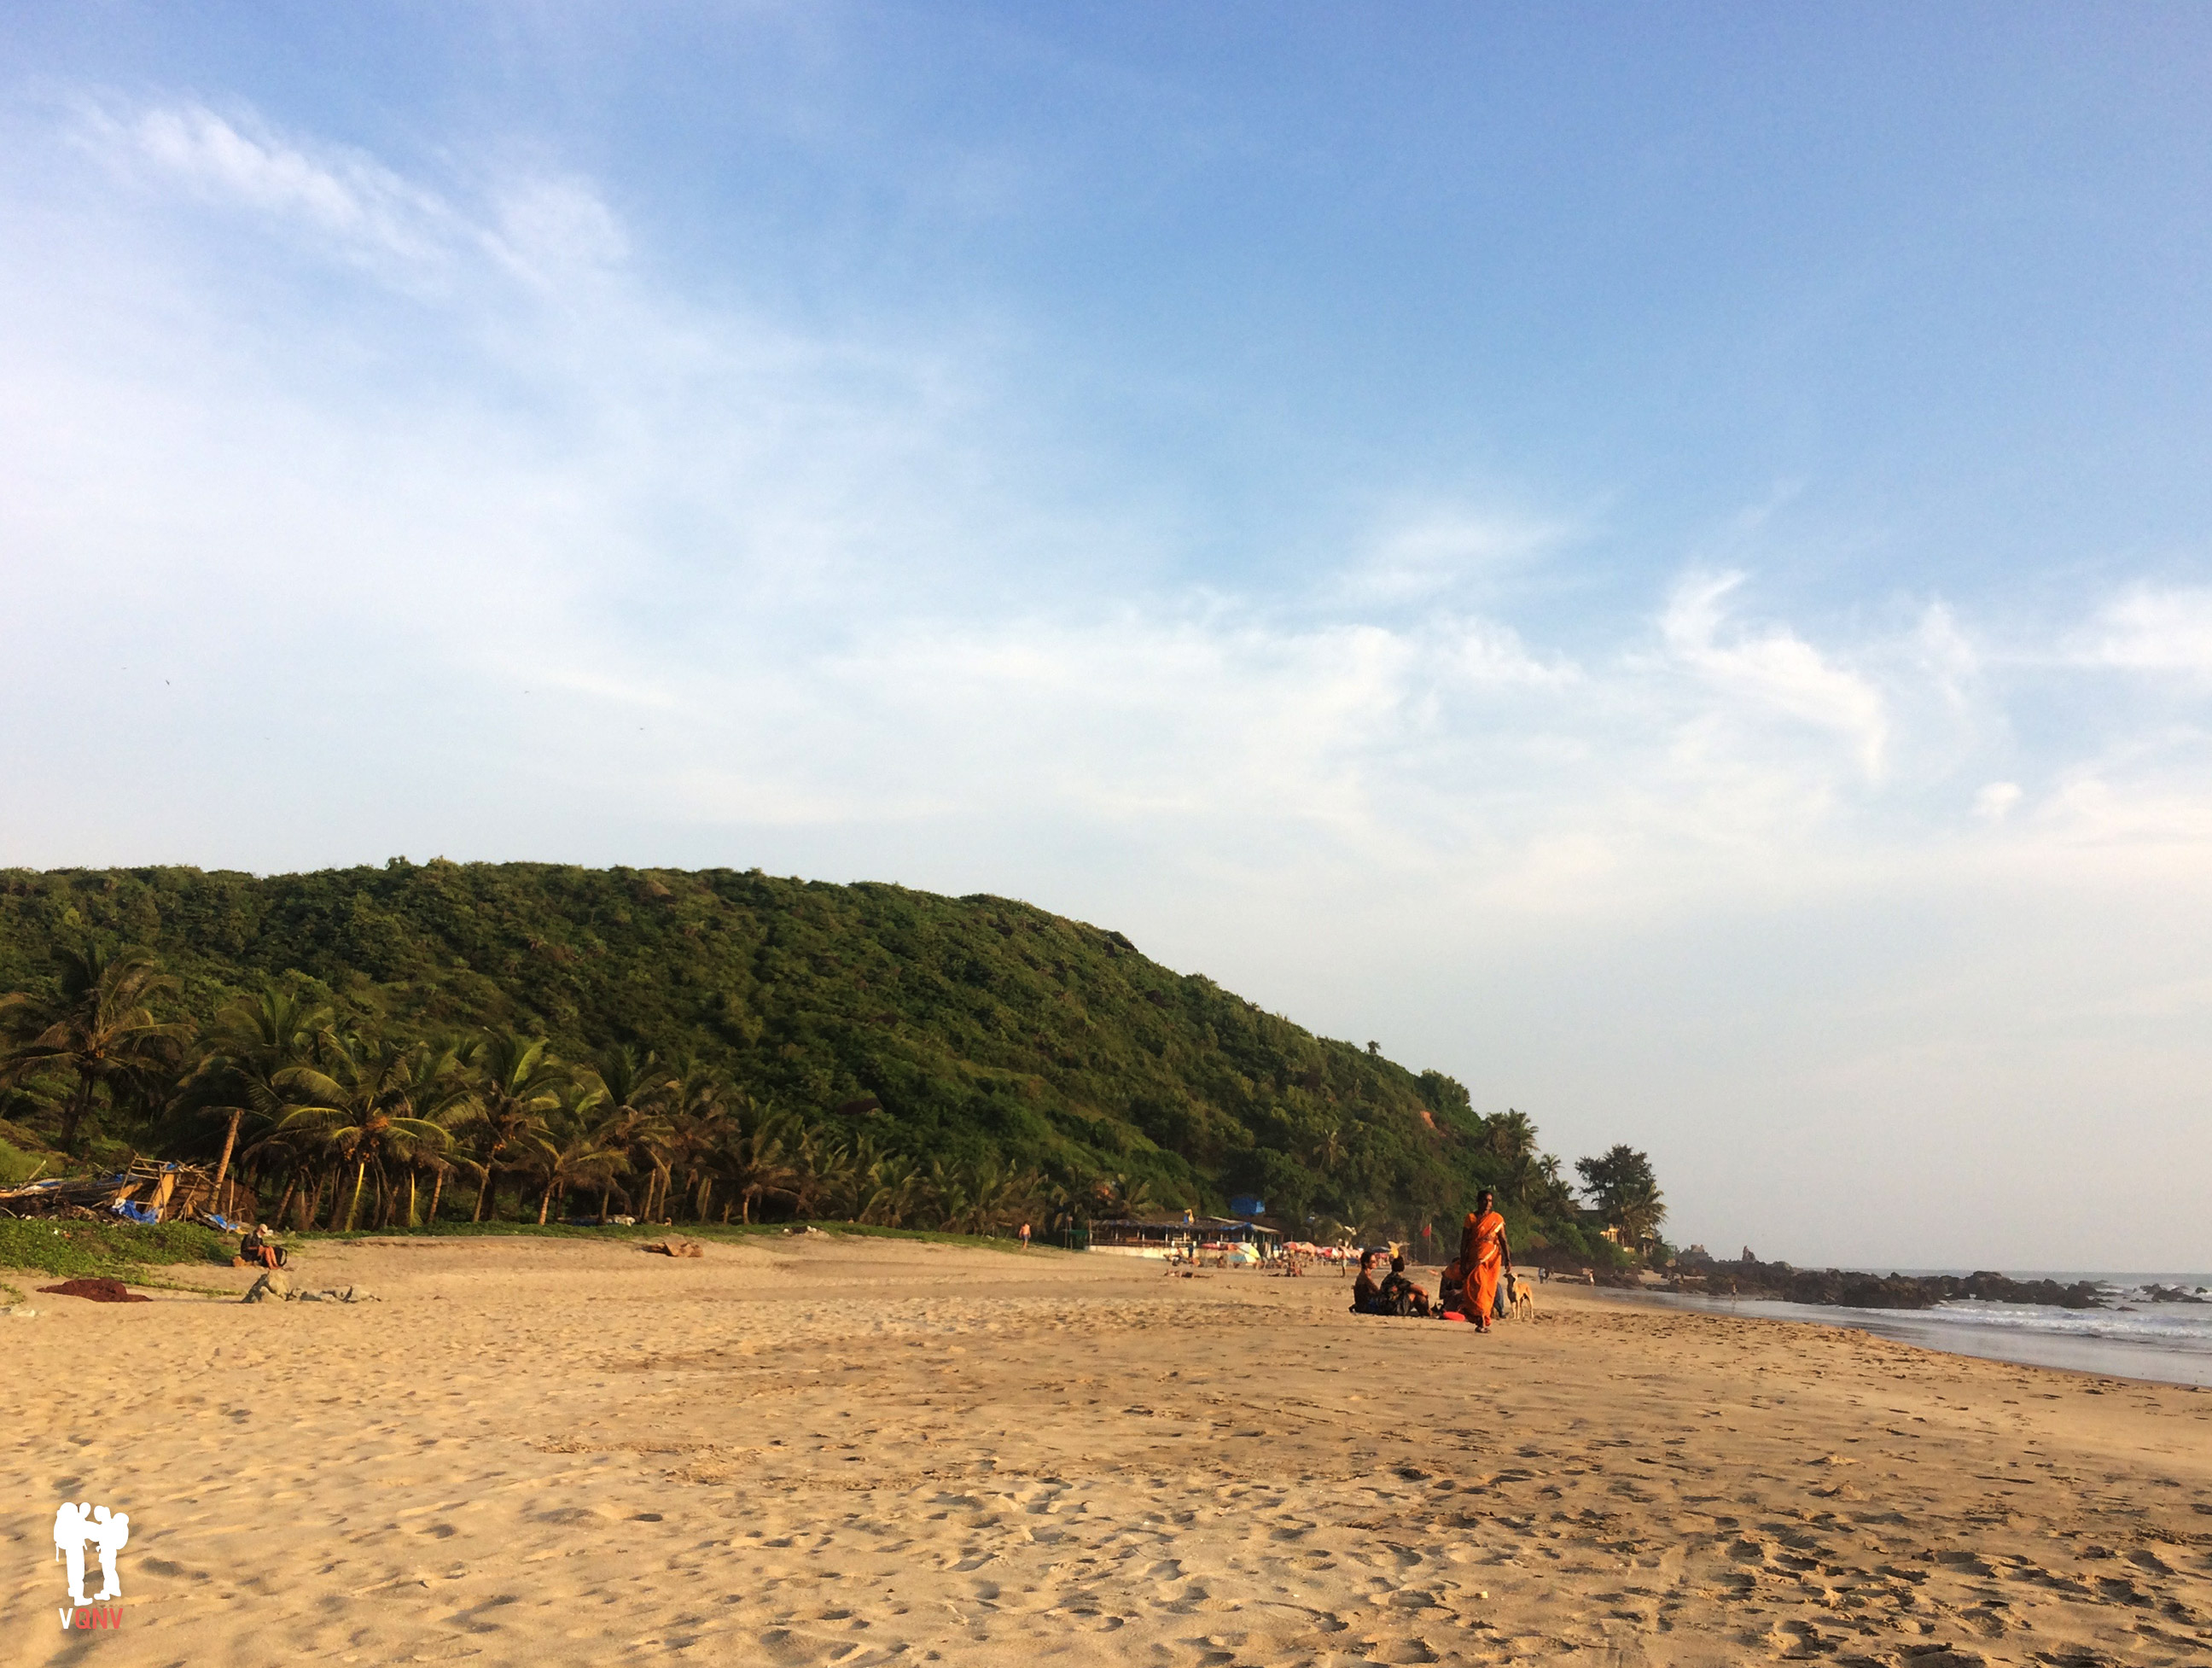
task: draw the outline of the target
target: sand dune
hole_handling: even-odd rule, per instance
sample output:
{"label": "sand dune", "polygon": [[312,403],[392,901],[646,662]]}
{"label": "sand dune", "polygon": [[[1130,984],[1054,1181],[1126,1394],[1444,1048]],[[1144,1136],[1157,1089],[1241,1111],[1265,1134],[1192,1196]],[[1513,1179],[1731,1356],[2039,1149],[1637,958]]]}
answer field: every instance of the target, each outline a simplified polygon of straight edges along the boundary
{"label": "sand dune", "polygon": [[[2212,1661],[2212,1395],[1931,1354],[1852,1333],[1631,1308],[1543,1288],[1539,1319],[1478,1338],[1457,1325],[1352,1319],[1342,1281],[1221,1272],[1183,1281],[1123,1259],[816,1239],[708,1246],[702,1261],[670,1261],[611,1243],[431,1240],[317,1250],[297,1270],[308,1283],[373,1290],[378,1304],[239,1306],[179,1298],[125,1308],[40,1297],[36,1320],[0,1319],[12,1418],[0,1644],[9,1662],[249,1665],[302,1660],[562,1664],[667,1659],[778,1665],[1069,1661],[1181,1665],[1578,1661],[1602,1664],[2204,1664]],[[63,1498],[88,1498],[131,1513],[121,1630],[62,1633],[50,1527]]]}

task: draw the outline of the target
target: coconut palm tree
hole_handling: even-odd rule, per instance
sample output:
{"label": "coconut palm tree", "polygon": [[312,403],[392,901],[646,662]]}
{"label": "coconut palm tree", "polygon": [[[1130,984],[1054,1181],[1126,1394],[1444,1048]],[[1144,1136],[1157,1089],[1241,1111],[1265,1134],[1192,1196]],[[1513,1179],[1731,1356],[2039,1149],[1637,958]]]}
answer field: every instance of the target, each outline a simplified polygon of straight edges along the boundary
{"label": "coconut palm tree", "polygon": [[504,1164],[519,1160],[528,1143],[544,1133],[544,1119],[561,1102],[562,1094],[574,1081],[574,1074],[548,1053],[546,1038],[511,1032],[486,1032],[463,1045],[459,1058],[471,1079],[470,1101],[456,1123],[457,1131],[468,1146],[481,1183],[471,1221],[481,1223],[495,1175]]}
{"label": "coconut palm tree", "polygon": [[902,1227],[924,1204],[927,1190],[926,1180],[914,1160],[903,1154],[876,1153],[871,1144],[855,1160],[863,1160],[855,1190],[854,1218],[856,1221],[891,1227]]}
{"label": "coconut palm tree", "polygon": [[1141,1177],[1133,1180],[1122,1174],[1117,1173],[1095,1183],[1095,1192],[1098,1202],[1100,1216],[1111,1220],[1128,1220],[1140,1217],[1159,1208],[1148,1181]]}
{"label": "coconut palm tree", "polygon": [[266,983],[256,996],[237,1000],[219,1010],[207,1038],[210,1050],[196,1069],[187,1092],[203,1098],[204,1111],[228,1115],[228,1125],[214,1182],[218,1196],[230,1165],[242,1118],[249,1115],[272,1129],[292,1103],[276,1079],[290,1068],[311,1063],[319,1043],[330,1038],[333,1012],[296,992]]}
{"label": "coconut palm tree", "polygon": [[[727,1141],[733,1129],[732,1091],[720,1069],[687,1060],[678,1069],[665,1115],[666,1132],[660,1149],[664,1208],[672,1192],[689,1198],[694,1218],[706,1219],[716,1175],[714,1157]],[[683,1178],[680,1190],[675,1178]]]}
{"label": "coconut palm tree", "polygon": [[103,1087],[112,1101],[128,1080],[174,1070],[187,1026],[156,1018],[156,1005],[175,999],[179,987],[149,953],[129,948],[110,956],[95,948],[55,952],[56,989],[52,995],[18,991],[0,997],[0,1085],[11,1084],[51,1071],[71,1073],[74,1081],[61,1104],[59,1146],[71,1153]]}
{"label": "coconut palm tree", "polygon": [[800,1170],[786,1142],[790,1128],[787,1121],[769,1111],[759,1111],[737,1127],[714,1155],[714,1167],[734,1190],[739,1204],[741,1222],[750,1222],[752,1211],[767,1197],[780,1196],[799,1201],[802,1197]]}
{"label": "coconut palm tree", "polygon": [[[648,1219],[666,1171],[664,1156],[672,1130],[666,1116],[682,1087],[676,1073],[662,1064],[650,1050],[641,1056],[625,1044],[610,1050],[600,1059],[593,1075],[603,1094],[599,1109],[600,1145],[623,1155],[623,1169],[646,1176],[646,1189],[638,1214]],[[606,1199],[603,1192],[600,1212],[604,1219]]]}
{"label": "coconut palm tree", "polygon": [[343,1225],[349,1232],[356,1219],[367,1175],[374,1165],[383,1188],[389,1162],[410,1160],[418,1152],[441,1153],[451,1145],[452,1135],[439,1120],[470,1094],[469,1086],[453,1068],[453,1054],[422,1044],[404,1044],[375,1035],[356,1035],[334,1041],[323,1064],[289,1067],[277,1075],[278,1086],[301,1099],[278,1120],[277,1131],[308,1133],[342,1164],[353,1169],[353,1184]]}
{"label": "coconut palm tree", "polygon": [[794,1138],[786,1132],[781,1141],[787,1157],[787,1178],[781,1190],[791,1198],[795,1213],[803,1219],[834,1215],[844,1209],[857,1177],[850,1148],[836,1135],[800,1125]]}
{"label": "coconut palm tree", "polygon": [[574,1185],[608,1187],[626,1166],[623,1152],[604,1138],[606,1122],[604,1093],[594,1081],[587,1086],[580,1083],[545,1119],[542,1128],[522,1144],[522,1163],[544,1187],[538,1221],[545,1225],[555,1197]]}

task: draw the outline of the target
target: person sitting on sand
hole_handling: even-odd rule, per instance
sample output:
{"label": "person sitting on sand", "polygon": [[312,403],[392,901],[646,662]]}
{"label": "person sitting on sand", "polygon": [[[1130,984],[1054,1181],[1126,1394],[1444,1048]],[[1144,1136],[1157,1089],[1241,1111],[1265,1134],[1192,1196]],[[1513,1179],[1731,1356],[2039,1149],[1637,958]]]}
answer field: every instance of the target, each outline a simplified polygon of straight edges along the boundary
{"label": "person sitting on sand", "polygon": [[1475,1209],[1466,1216],[1459,1261],[1470,1304],[1467,1312],[1480,1330],[1489,1331],[1496,1312],[1500,1275],[1511,1273],[1512,1264],[1504,1219],[1494,1208],[1494,1194],[1486,1188],[1478,1194]]}
{"label": "person sitting on sand", "polygon": [[1382,1291],[1373,1276],[1373,1265],[1381,1254],[1370,1249],[1362,1253],[1351,1307],[1352,1312],[1361,1314],[1384,1314],[1389,1312],[1383,1303]]}
{"label": "person sitting on sand", "polygon": [[240,1238],[240,1256],[250,1263],[270,1269],[281,1269],[285,1260],[285,1252],[276,1243],[273,1233],[265,1224],[257,1224]]}
{"label": "person sitting on sand", "polygon": [[1390,1272],[1380,1283],[1380,1295],[1386,1312],[1427,1318],[1431,1312],[1430,1300],[1425,1289],[1411,1281],[1406,1273],[1406,1260],[1402,1255],[1394,1255],[1391,1259]]}
{"label": "person sitting on sand", "polygon": [[1455,1260],[1441,1269],[1439,1276],[1439,1290],[1432,1306],[1431,1313],[1438,1318],[1455,1314],[1463,1319],[1468,1318],[1468,1302],[1465,1292],[1465,1274],[1462,1264]]}

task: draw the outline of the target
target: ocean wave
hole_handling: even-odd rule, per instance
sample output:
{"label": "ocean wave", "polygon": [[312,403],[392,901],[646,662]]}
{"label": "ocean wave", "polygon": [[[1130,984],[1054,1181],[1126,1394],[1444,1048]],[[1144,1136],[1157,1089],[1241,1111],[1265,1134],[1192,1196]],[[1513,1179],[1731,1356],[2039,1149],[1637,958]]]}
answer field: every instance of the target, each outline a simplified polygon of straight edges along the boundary
{"label": "ocean wave", "polygon": [[[2142,1305],[2133,1312],[2106,1309],[2082,1311],[1960,1300],[1910,1313],[1911,1318],[1935,1326],[1971,1327],[2053,1336],[2135,1343],[2161,1348],[2212,1354],[2212,1309],[2192,1305]],[[1893,1313],[1887,1318],[1893,1320],[1905,1318]]]}

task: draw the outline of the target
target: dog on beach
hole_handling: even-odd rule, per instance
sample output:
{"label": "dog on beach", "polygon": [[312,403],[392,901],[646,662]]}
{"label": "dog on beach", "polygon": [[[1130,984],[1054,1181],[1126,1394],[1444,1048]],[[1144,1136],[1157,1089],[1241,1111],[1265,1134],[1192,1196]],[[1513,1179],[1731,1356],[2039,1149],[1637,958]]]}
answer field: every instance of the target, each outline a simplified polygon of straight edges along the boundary
{"label": "dog on beach", "polygon": [[1504,1313],[1522,1320],[1533,1320],[1534,1306],[1530,1282],[1517,1276],[1508,1276]]}

